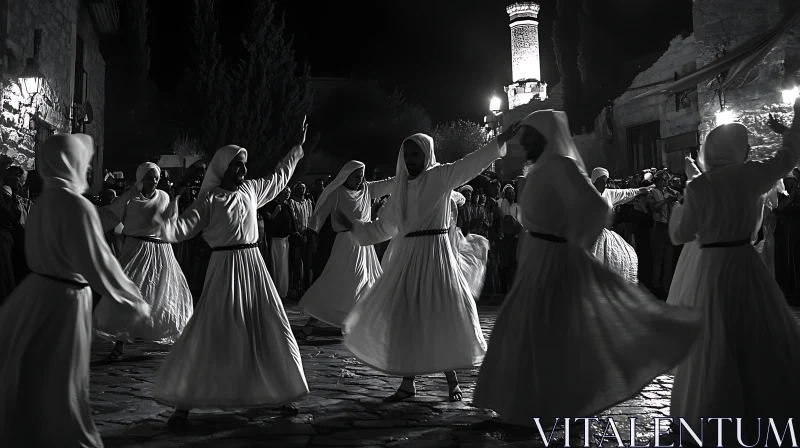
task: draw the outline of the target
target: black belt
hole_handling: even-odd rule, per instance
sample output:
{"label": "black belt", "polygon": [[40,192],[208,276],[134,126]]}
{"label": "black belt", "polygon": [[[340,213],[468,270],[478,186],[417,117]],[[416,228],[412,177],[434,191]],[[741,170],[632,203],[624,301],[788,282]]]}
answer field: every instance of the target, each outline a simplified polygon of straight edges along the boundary
{"label": "black belt", "polygon": [[215,247],[211,248],[212,252],[225,251],[232,251],[248,249],[253,248],[258,248],[258,243],[251,243],[249,244],[241,244],[237,245],[225,246]]}
{"label": "black belt", "polygon": [[347,233],[351,231],[348,230],[342,230],[344,231],[334,232],[338,234],[343,233]]}
{"label": "black belt", "polygon": [[404,236],[407,238],[414,237],[429,236],[445,234],[449,233],[449,229],[429,229],[431,230],[426,230],[414,231],[409,233]]}
{"label": "black belt", "polygon": [[122,235],[126,238],[132,238],[147,242],[153,243],[156,244],[171,244],[169,243],[157,238],[145,236],[136,236],[124,234]]}
{"label": "black belt", "polygon": [[558,243],[566,243],[568,239],[550,234],[541,233],[529,231],[528,233],[532,236],[536,238],[551,242]]}
{"label": "black belt", "polygon": [[727,248],[738,247],[747,245],[751,245],[750,239],[744,239],[744,240],[725,242],[720,242],[704,244],[701,245],[701,248],[705,249],[706,248]]}
{"label": "black belt", "polygon": [[38,273],[34,272],[34,274],[44,277],[53,281],[69,285],[80,289],[89,287],[90,285],[87,283],[80,282],[75,280],[65,279],[45,274]]}

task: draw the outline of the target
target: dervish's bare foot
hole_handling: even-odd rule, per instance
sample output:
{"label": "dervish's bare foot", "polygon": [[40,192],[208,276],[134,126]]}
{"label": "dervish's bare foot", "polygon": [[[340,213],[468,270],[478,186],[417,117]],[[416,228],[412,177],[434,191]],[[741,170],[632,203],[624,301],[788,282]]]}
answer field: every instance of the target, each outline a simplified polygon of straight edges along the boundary
{"label": "dervish's bare foot", "polygon": [[460,388],[458,381],[448,381],[449,391],[449,398],[450,402],[460,402],[463,398],[463,394]]}
{"label": "dervish's bare foot", "polygon": [[409,391],[404,389],[401,386],[395,393],[390,396],[383,399],[383,402],[388,403],[393,403],[402,401],[415,396],[417,391],[413,390]]}

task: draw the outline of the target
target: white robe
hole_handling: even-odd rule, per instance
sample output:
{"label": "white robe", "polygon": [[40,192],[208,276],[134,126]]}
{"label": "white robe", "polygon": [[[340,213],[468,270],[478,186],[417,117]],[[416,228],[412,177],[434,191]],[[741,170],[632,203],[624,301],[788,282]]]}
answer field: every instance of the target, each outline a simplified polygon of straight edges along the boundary
{"label": "white robe", "polygon": [[482,288],[484,283],[490,245],[489,241],[485,238],[476,234],[470,234],[465,237],[462,232],[457,226],[458,208],[458,201],[455,195],[458,195],[462,206],[464,202],[464,197],[459,193],[455,193],[454,197],[451,201],[451,212],[450,235],[451,243],[452,247],[455,252],[459,262],[458,264],[464,276],[467,280],[474,299],[477,301],[480,299]]}
{"label": "white robe", "polygon": [[[591,252],[594,257],[612,271],[618,273],[631,283],[638,283],[638,257],[634,249],[618,234],[610,229],[604,228],[592,247]],[[639,189],[612,189],[606,188],[600,195],[611,208],[625,203],[635,198],[639,194]]]}
{"label": "white robe", "polygon": [[[154,398],[182,409],[208,408],[217,409],[255,408],[281,405],[295,401],[309,393],[299,351],[281,301],[258,248],[212,252],[201,299],[181,338],[173,345],[158,374]],[[199,199],[178,218],[169,222],[161,235],[167,241],[180,241],[189,239],[200,232],[212,248],[255,243],[258,238],[256,210],[277,196],[285,187],[302,155],[302,148],[289,153],[269,177],[245,181],[236,192],[215,188]]]}
{"label": "white robe", "polygon": [[[800,327],[773,276],[752,245],[746,244],[734,247],[701,248],[702,244],[751,240],[763,213],[762,196],[797,163],[800,153],[800,144],[790,138],[774,157],[760,162],[734,163],[701,175],[687,185],[685,203],[674,208],[670,224],[670,233],[674,244],[692,244],[692,250],[682,252],[673,284],[681,285],[680,289],[670,291],[669,303],[692,304],[704,313],[706,324],[701,342],[676,370],[671,399],[671,414],[692,423],[703,417],[741,417],[754,422],[757,417],[773,417],[780,431],[785,427],[778,419],[792,417],[797,421],[800,416],[797,400],[800,395],[800,383],[796,380],[800,369]],[[735,425],[726,424],[731,430],[724,435],[723,446],[736,446]],[[745,442],[754,443],[756,435],[745,433]],[[716,423],[713,429],[707,426],[704,432],[716,435]],[[716,447],[716,439],[705,441]]]}
{"label": "white robe", "polygon": [[126,193],[111,205],[101,208],[99,212],[105,231],[109,231],[121,223],[123,227],[123,246],[118,258],[125,273],[139,288],[145,301],[152,306],[150,325],[144,328],[126,328],[124,316],[119,316],[112,304],[102,299],[97,306],[94,315],[95,332],[102,338],[112,341],[133,342],[134,336],[164,344],[173,344],[183,331],[193,312],[193,298],[186,279],[176,258],[171,244],[146,241],[134,237],[147,237],[160,240],[160,230],[154,216],[163,214],[170,202],[169,194],[158,189],[150,200],[140,194]]}
{"label": "white robe", "polygon": [[289,236],[282,238],[271,238],[269,252],[271,261],[273,268],[274,284],[280,298],[287,298],[289,290]]}
{"label": "white robe", "polygon": [[[340,328],[344,327],[345,319],[355,305],[371,287],[381,274],[382,270],[373,246],[359,246],[350,232],[344,232],[335,221],[332,228],[337,233],[330,257],[320,277],[312,284],[299,303],[299,308],[306,313],[330,325]],[[370,221],[372,197],[381,197],[390,193],[393,179],[374,182],[366,182],[361,191],[352,191],[341,185],[324,203],[325,209],[315,210],[315,216],[326,216],[342,212],[351,220]],[[311,218],[310,223],[314,232],[318,232],[324,220]]]}
{"label": "white robe", "polygon": [[[435,166],[407,183],[406,225],[381,219],[369,224],[357,223],[352,232],[361,245],[370,245],[393,236],[383,273],[370,290],[357,304],[345,322],[345,346],[363,363],[377,370],[398,376],[421,375],[470,368],[479,365],[485,353],[486,344],[481,328],[473,294],[450,241],[449,231],[451,220],[450,202],[452,189],[472,179],[493,161],[505,154],[505,145],[501,148],[494,142],[454,163]],[[446,228],[449,233],[416,237],[405,237],[409,232]]]}
{"label": "white robe", "polygon": [[[89,396],[91,345],[92,292],[89,287],[81,288],[30,273],[0,307],[0,447],[103,447],[101,437],[93,423]],[[88,284],[102,294],[118,315],[132,319],[150,311],[136,285],[127,278],[106,243],[96,208],[86,199],[65,189],[47,187],[32,208],[26,227],[26,256],[30,269],[34,272]]]}
{"label": "white robe", "polygon": [[633,397],[657,376],[667,371],[684,359],[700,331],[700,316],[692,310],[668,306],[606,268],[586,251],[605,226],[609,207],[573,159],[563,157],[551,157],[537,162],[527,176],[521,202],[524,228],[528,231],[563,237],[567,242],[553,242],[523,233],[521,256],[512,288],[505,299],[491,336],[489,349],[480,371],[474,395],[474,406],[495,410],[504,420],[521,425],[533,425],[532,418],[579,417],[590,416]]}

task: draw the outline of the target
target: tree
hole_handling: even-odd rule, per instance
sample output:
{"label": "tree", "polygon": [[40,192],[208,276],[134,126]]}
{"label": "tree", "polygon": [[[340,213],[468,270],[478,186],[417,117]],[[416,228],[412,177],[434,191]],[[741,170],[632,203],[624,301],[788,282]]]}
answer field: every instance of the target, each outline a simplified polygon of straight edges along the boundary
{"label": "tree", "polygon": [[488,135],[482,126],[476,123],[464,120],[459,120],[440,124],[435,127],[432,134],[435,144],[435,149],[437,161],[441,163],[453,162],[472,152],[476,151],[486,144]]}
{"label": "tree", "polygon": [[300,71],[295,61],[292,41],[285,38],[285,20],[275,18],[274,3],[268,0],[256,2],[251,21],[241,37],[241,52],[244,56],[236,60],[228,55],[236,52],[226,52],[218,39],[220,26],[216,16],[214,0],[195,0],[192,14],[192,33],[196,44],[192,52],[192,62],[187,79],[191,88],[187,90],[195,99],[194,121],[185,121],[187,129],[209,153],[226,144],[237,144],[248,149],[248,164],[253,175],[258,176],[266,174],[300,136],[302,120],[311,108],[312,92],[309,78],[310,70],[306,63]]}

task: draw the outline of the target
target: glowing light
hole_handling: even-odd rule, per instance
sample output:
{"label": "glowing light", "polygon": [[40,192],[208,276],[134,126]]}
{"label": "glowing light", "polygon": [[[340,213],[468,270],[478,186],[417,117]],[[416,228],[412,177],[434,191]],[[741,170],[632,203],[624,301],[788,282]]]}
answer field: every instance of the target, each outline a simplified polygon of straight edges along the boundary
{"label": "glowing light", "polygon": [[35,95],[39,89],[39,78],[23,78],[21,80],[26,94],[29,96]]}
{"label": "glowing light", "polygon": [[800,88],[796,87],[795,88],[787,90],[782,91],[783,102],[789,104],[793,104],[800,95]]}
{"label": "glowing light", "polygon": [[490,102],[490,109],[491,111],[496,113],[496,112],[500,111],[501,105],[501,100],[497,97],[493,97]]}
{"label": "glowing light", "polygon": [[729,110],[724,109],[719,111],[716,115],[716,122],[717,126],[732,123],[736,120],[733,112]]}

